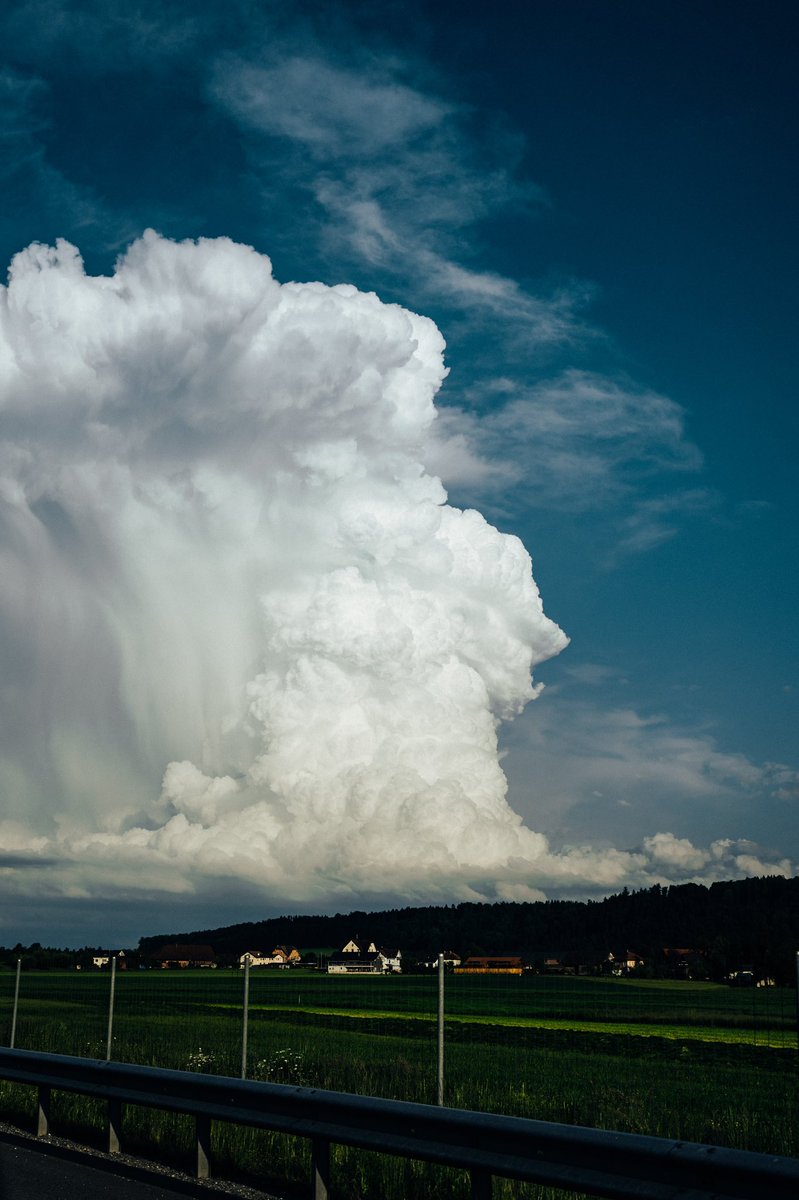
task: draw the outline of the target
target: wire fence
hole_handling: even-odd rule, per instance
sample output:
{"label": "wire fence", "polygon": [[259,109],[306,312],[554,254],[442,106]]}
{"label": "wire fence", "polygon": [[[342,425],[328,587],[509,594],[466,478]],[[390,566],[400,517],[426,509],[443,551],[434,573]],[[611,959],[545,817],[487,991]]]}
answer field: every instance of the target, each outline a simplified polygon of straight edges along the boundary
{"label": "wire fence", "polygon": [[703,983],[611,978],[443,974],[334,975],[308,968],[125,970],[113,960],[108,970],[51,972],[12,970],[0,973],[0,1040],[17,1048],[267,1080],[692,1140],[799,1157],[799,1067],[795,991],[784,988],[739,988]]}

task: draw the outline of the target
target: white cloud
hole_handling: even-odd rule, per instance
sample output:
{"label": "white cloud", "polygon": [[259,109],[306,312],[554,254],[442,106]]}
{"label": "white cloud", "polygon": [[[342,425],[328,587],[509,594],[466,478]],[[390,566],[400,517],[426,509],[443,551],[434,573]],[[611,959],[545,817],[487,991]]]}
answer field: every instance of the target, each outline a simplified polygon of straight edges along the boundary
{"label": "white cloud", "polygon": [[444,375],[441,337],[432,322],[348,287],[275,283],[265,257],[225,240],[175,244],[148,233],[121,261],[113,278],[88,278],[74,246],[33,246],[15,258],[0,312],[0,408],[6,432],[0,474],[1,633],[15,647],[19,666],[4,679],[2,767],[9,817],[29,828],[27,847],[64,861],[64,887],[193,889],[204,878],[247,880],[288,898],[384,887],[472,886],[514,859],[530,861],[546,847],[507,806],[495,730],[535,696],[529,668],[562,648],[566,638],[543,614],[527,554],[517,538],[498,533],[476,512],[450,508],[439,480],[423,472],[418,455],[434,417],[433,397]]}
{"label": "white cloud", "polygon": [[[15,258],[0,309],[0,410],[5,434],[0,469],[0,638],[14,650],[0,688],[0,771],[6,804],[4,881],[9,895],[189,897],[223,885],[298,904],[376,895],[424,899],[537,896],[542,890],[596,891],[685,879],[790,869],[750,841],[715,839],[713,849],[655,823],[625,850],[583,837],[561,837],[559,850],[507,805],[496,730],[535,696],[529,668],[562,648],[566,638],[543,613],[526,552],[517,538],[498,533],[478,513],[449,507],[440,481],[420,465],[435,419],[434,397],[444,375],[442,339],[432,322],[345,285],[277,284],[264,257],[224,239],[176,245],[150,233],[132,247],[111,278],[87,278],[74,246],[32,247]],[[787,767],[762,768],[633,709],[562,706],[554,695],[528,744],[532,821],[591,794],[597,803],[624,804],[628,832],[638,797],[672,790],[695,801],[762,786],[767,774],[781,794],[796,783]],[[643,459],[651,457],[638,410],[618,399],[612,444],[629,437]],[[546,777],[556,753],[561,758],[558,795]],[[681,461],[679,420],[674,418],[672,455]],[[607,685],[607,673],[588,672],[595,685]],[[671,409],[652,403],[669,427]],[[544,413],[544,433],[559,423]]]}
{"label": "white cloud", "polygon": [[697,849],[687,838],[678,838],[669,833],[659,833],[643,839],[643,847],[657,864],[662,864],[664,870],[675,869],[682,871],[700,871],[710,860],[710,852]]}

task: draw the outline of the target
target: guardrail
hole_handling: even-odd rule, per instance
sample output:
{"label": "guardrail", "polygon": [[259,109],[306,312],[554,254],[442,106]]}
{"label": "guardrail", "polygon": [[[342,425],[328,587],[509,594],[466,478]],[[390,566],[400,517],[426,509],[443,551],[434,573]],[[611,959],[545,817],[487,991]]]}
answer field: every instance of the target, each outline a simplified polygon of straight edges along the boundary
{"label": "guardrail", "polygon": [[684,1142],[319,1090],[12,1049],[0,1049],[0,1079],[38,1087],[38,1135],[49,1134],[51,1091],[60,1090],[106,1100],[108,1107],[108,1150],[116,1153],[121,1148],[123,1105],[132,1104],[186,1114],[196,1119],[197,1177],[207,1177],[211,1169],[211,1121],[225,1121],[295,1135],[312,1141],[312,1172],[310,1194],[313,1200],[330,1200],[330,1146],[340,1144],[451,1166],[470,1172],[472,1200],[490,1200],[493,1177],[510,1178],[618,1200],[669,1200],[690,1194],[692,1200],[748,1200],[764,1194],[771,1200],[795,1200],[799,1192],[799,1160]]}

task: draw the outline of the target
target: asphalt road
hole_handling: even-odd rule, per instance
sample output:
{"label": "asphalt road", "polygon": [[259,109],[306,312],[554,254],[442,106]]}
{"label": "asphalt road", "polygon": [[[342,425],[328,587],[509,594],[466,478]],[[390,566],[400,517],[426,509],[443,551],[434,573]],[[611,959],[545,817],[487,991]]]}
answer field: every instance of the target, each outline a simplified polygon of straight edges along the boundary
{"label": "asphalt road", "polygon": [[257,1194],[248,1189],[218,1188],[212,1184],[202,1185],[183,1177],[162,1176],[145,1168],[122,1166],[117,1168],[104,1157],[93,1158],[55,1152],[44,1146],[0,1134],[0,1200],[176,1200],[180,1197],[198,1197],[204,1200],[221,1200],[232,1195],[253,1197]]}

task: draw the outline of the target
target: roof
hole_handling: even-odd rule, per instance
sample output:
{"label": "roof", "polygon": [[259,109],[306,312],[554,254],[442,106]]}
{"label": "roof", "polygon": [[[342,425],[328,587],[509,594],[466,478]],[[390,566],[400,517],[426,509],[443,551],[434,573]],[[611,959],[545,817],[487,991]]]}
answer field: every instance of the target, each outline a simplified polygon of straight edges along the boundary
{"label": "roof", "polygon": [[484,955],[468,957],[463,965],[491,964],[492,965],[523,965],[523,960],[521,956]]}

